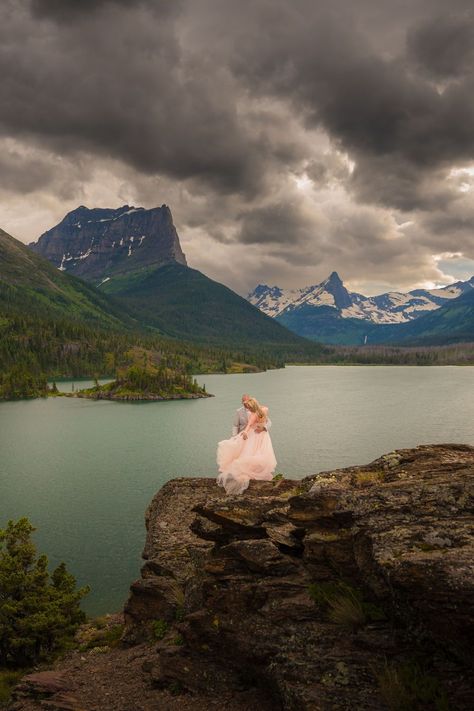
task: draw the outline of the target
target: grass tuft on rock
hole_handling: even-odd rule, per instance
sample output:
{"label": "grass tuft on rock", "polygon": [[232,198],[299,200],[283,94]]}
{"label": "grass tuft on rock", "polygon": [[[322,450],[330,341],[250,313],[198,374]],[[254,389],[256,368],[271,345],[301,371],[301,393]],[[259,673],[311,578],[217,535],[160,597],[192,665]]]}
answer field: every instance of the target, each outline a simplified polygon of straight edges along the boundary
{"label": "grass tuft on rock", "polygon": [[183,588],[178,581],[172,579],[169,583],[169,590],[173,599],[176,604],[178,608],[183,608],[185,600],[185,592]]}
{"label": "grass tuft on rock", "polygon": [[350,627],[354,627],[363,626],[367,621],[367,617],[361,600],[353,591],[338,595],[328,601],[328,615],[329,619],[337,624]]}
{"label": "grass tuft on rock", "polygon": [[326,612],[328,619],[337,624],[349,627],[358,627],[371,622],[385,620],[385,615],[382,609],[373,603],[365,601],[362,592],[343,581],[310,584],[308,591],[315,604]]}
{"label": "grass tuft on rock", "polygon": [[361,471],[357,472],[354,476],[354,483],[359,486],[365,486],[380,483],[385,480],[385,472],[382,470],[377,470],[375,471]]}
{"label": "grass tuft on rock", "polygon": [[382,698],[390,711],[411,711],[415,709],[433,709],[433,711],[449,711],[450,707],[446,694],[438,679],[425,671],[416,661],[399,665],[386,662],[382,669],[374,670],[374,674],[377,681]]}
{"label": "grass tuft on rock", "polygon": [[161,619],[157,619],[152,622],[151,627],[152,635],[155,640],[162,640],[165,636],[168,630],[168,624],[165,620]]}
{"label": "grass tuft on rock", "polygon": [[81,626],[76,635],[76,640],[79,644],[79,651],[84,652],[94,650],[98,648],[106,648],[107,650],[119,646],[124,630],[124,624],[117,622],[113,615],[105,615],[93,619]]}

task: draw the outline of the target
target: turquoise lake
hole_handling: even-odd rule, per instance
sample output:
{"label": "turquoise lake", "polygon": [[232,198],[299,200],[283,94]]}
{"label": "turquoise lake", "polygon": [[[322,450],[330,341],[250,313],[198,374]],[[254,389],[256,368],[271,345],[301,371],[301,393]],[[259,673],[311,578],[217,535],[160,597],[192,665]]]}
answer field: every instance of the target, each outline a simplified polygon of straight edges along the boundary
{"label": "turquoise lake", "polygon": [[[35,540],[40,551],[47,553],[52,567],[63,559],[80,584],[89,584],[92,590],[83,607],[91,615],[121,609],[126,598],[131,580],[138,578],[145,535],[144,512],[153,495],[170,477],[216,476],[215,451],[217,441],[230,436],[233,415],[243,392],[251,394],[270,407],[271,432],[278,463],[277,471],[293,479],[337,467],[366,463],[391,450],[424,443],[451,442],[474,444],[474,367],[319,367],[305,366],[249,375],[209,375],[197,377],[215,397],[201,400],[140,403],[120,403],[61,398],[0,404],[0,528],[9,519],[27,515],[37,529]],[[59,384],[62,390],[71,390],[71,382]],[[87,385],[75,380],[75,388]]]}

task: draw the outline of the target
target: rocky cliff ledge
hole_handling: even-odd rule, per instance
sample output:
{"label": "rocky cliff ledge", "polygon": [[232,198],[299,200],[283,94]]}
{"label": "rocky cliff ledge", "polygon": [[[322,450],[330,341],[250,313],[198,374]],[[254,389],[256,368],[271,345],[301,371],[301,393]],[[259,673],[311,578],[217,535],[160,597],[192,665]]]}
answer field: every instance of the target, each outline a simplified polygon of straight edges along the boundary
{"label": "rocky cliff ledge", "polygon": [[[391,709],[395,711],[460,711],[474,708],[472,661],[474,614],[474,558],[473,535],[474,447],[447,444],[394,451],[367,465],[327,472],[298,481],[253,482],[243,497],[227,498],[212,479],[176,479],[168,482],[154,498],[146,513],[147,535],[141,579],[133,583],[125,609],[125,632],[122,646],[76,650],[50,670],[26,676],[15,691],[11,711],[147,711],[207,711],[214,708],[229,711],[350,711]],[[83,641],[91,630],[81,630]]]}
{"label": "rocky cliff ledge", "polygon": [[469,670],[474,638],[474,561],[473,528],[474,447],[447,444],[395,451],[367,465],[326,472],[298,481],[254,482],[242,497],[228,498],[208,479],[176,479],[167,483],[154,498],[146,514],[147,535],[141,579],[133,583],[125,611],[127,642],[134,644],[147,637],[154,626],[163,638],[145,665],[153,685],[199,692],[258,684],[273,698],[273,708],[298,710],[335,709],[434,708],[471,709],[474,696]]}

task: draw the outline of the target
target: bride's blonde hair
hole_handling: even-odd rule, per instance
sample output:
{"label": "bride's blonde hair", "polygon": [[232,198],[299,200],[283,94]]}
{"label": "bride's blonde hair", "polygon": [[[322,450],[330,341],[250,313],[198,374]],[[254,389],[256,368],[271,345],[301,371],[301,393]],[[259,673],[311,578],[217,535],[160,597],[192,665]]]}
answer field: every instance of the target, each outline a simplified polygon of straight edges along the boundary
{"label": "bride's blonde hair", "polygon": [[265,414],[259,402],[254,398],[250,397],[246,402],[247,409],[256,414],[258,419],[265,419]]}

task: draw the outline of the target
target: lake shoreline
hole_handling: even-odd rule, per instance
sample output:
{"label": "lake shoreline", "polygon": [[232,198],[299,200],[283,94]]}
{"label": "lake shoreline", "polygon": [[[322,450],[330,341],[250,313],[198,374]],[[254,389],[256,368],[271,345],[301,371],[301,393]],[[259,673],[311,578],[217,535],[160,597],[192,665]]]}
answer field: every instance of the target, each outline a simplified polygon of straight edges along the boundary
{"label": "lake shoreline", "polygon": [[168,401],[196,399],[214,397],[214,395],[209,393],[193,393],[161,395],[153,394],[140,393],[125,395],[119,395],[111,393],[105,393],[101,392],[95,393],[83,393],[79,391],[74,393],[65,393],[51,394],[50,397],[64,397],[94,400],[103,400],[119,402],[137,402]]}

